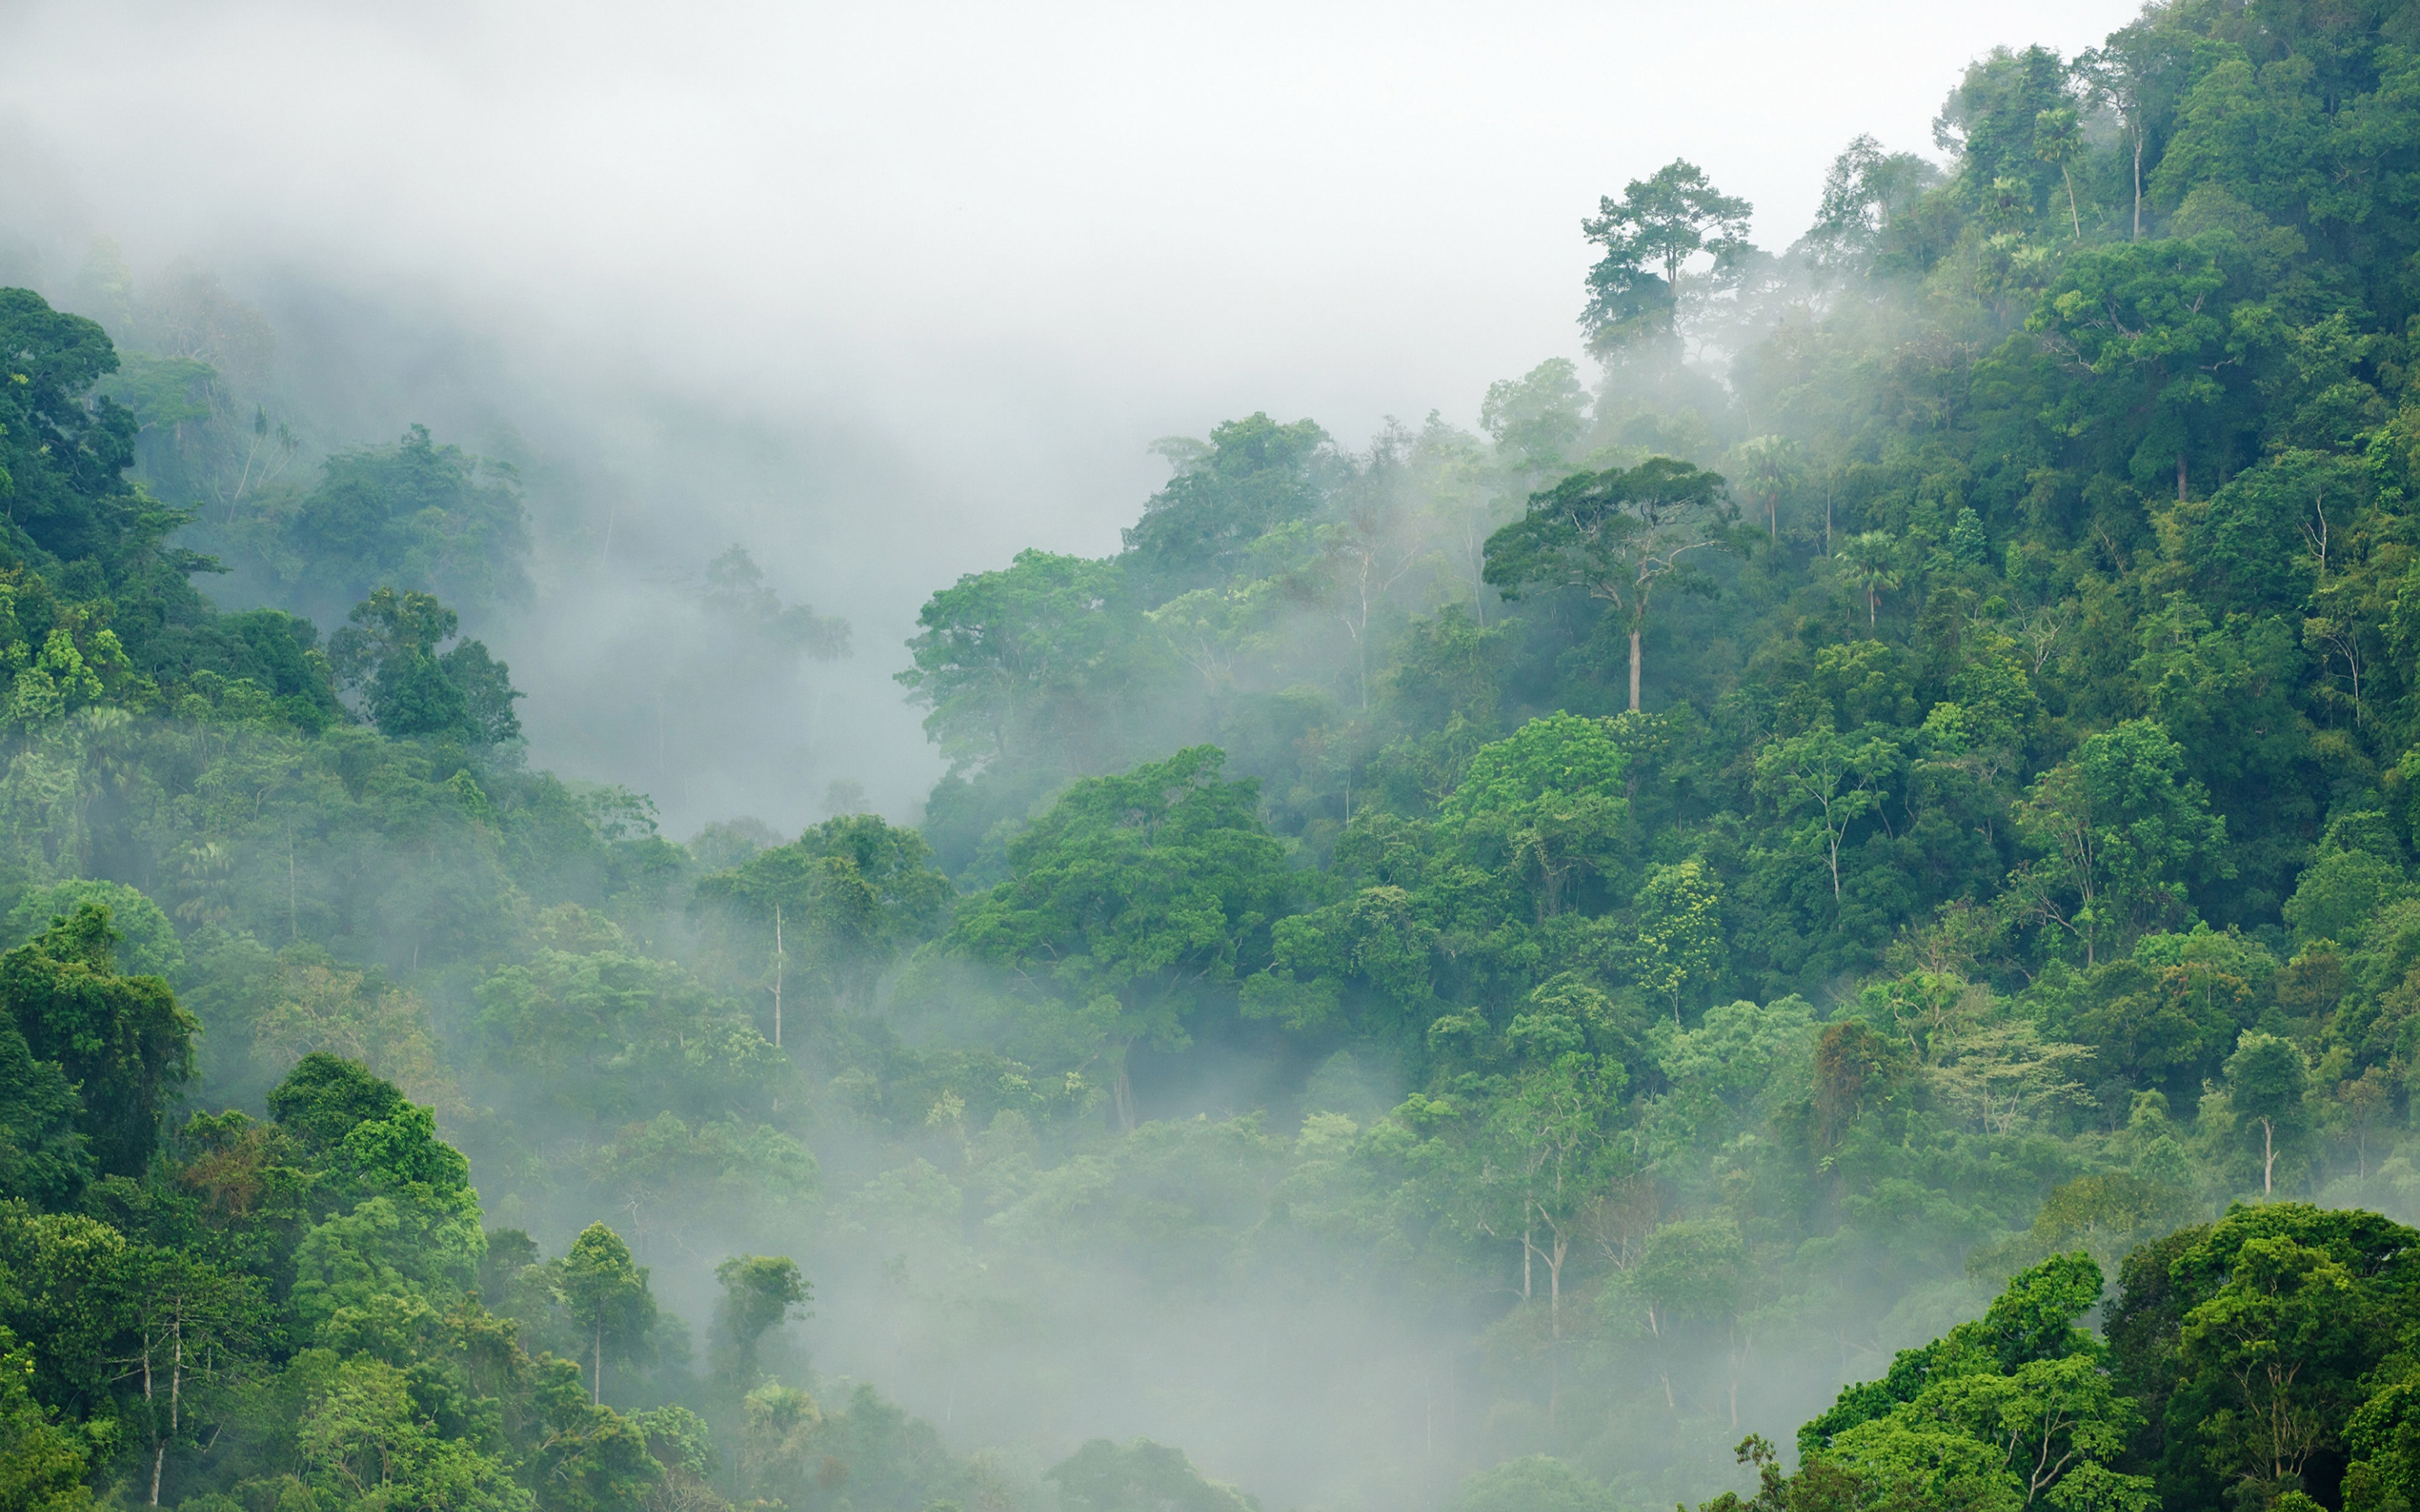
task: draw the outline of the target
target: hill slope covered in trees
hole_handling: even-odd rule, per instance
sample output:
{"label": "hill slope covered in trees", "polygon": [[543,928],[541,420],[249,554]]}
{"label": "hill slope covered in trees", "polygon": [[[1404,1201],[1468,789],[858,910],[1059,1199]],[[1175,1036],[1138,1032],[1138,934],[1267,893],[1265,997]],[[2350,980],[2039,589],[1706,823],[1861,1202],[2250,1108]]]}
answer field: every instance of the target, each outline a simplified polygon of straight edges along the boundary
{"label": "hill slope covered in trees", "polygon": [[[1434,416],[1347,448],[1312,422],[1253,414],[1162,447],[1172,473],[1108,559],[1030,551],[933,594],[899,677],[952,766],[913,827],[845,811],[791,840],[740,818],[675,844],[644,797],[527,769],[509,671],[461,627],[529,601],[531,537],[513,475],[427,435],[295,460],[197,359],[141,353],[27,290],[0,292],[0,885],[12,950],[0,960],[0,1483],[10,1504],[349,1507],[1233,1508],[1453,1504],[1466,1511],[1713,1505],[2395,1508],[2420,1496],[2411,1415],[2420,1046],[2420,10],[2177,0],[2071,60],[2035,48],[1980,59],[1948,94],[1934,162],[1859,140],[1834,165],[1818,224],[1781,252],[1745,240],[1751,210],[1686,162],[1641,174],[1579,227],[1600,256],[1576,298],[1589,351],[1490,387],[1474,433]],[[717,582],[799,647],[835,651],[845,629],[773,600],[742,556]],[[214,608],[198,545],[282,609]]]}

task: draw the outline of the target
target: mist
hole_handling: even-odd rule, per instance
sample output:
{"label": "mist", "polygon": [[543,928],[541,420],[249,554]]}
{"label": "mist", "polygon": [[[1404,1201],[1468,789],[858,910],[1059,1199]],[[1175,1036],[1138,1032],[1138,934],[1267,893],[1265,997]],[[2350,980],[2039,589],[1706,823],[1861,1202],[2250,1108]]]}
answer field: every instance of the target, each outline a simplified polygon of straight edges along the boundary
{"label": "mist", "polygon": [[[693,8],[680,16],[590,7],[12,6],[0,75],[9,239],[41,250],[39,283],[65,285],[101,235],[145,273],[190,263],[271,314],[281,390],[334,444],[390,439],[410,423],[534,468],[546,586],[538,611],[489,631],[525,687],[533,761],[651,793],[674,831],[746,812],[790,830],[814,818],[830,779],[858,780],[883,812],[908,816],[939,770],[888,679],[924,594],[1029,546],[1099,555],[1166,471],[1147,445],[1254,410],[1313,418],[1348,440],[1437,409],[1466,423],[1486,383],[1578,347],[1567,293],[1585,263],[1572,225],[1621,181],[1684,152],[1757,205],[1760,239],[1785,243],[1809,220],[1824,163],[1855,132],[1925,150],[1945,77],[2010,36],[2081,46],[2123,17],[2102,3],[2052,6],[1625,8],[1172,8],[1145,19],[1119,8]],[[663,582],[746,543],[785,594],[851,622],[855,653],[776,705],[721,721],[675,760],[642,682],[678,682],[695,636]]]}
{"label": "mist", "polygon": [[[2211,625],[2157,619],[2147,582],[2184,581],[2202,497],[2381,433],[2396,382],[2368,356],[2346,421],[2096,419],[2053,440],[1962,430],[1976,364],[2019,362],[2069,263],[2132,246],[2124,163],[2155,132],[2079,58],[2137,15],[2122,4],[1450,8],[70,5],[0,6],[0,280],[102,322],[122,348],[210,362],[291,450],[287,485],[417,425],[505,478],[528,515],[527,587],[462,607],[461,631],[508,665],[520,741],[433,743],[413,792],[462,803],[445,840],[325,824],[264,779],[226,856],[115,791],[7,895],[22,940],[88,885],[189,942],[163,980],[236,1027],[204,1029],[200,1085],[258,1110],[311,1051],[353,1057],[403,1090],[466,1157],[492,1255],[530,1244],[525,1269],[477,1280],[485,1306],[526,1309],[531,1357],[587,1363],[596,1410],[706,1403],[725,1469],[851,1512],[842,1441],[897,1404],[941,1447],[849,1454],[939,1472],[862,1512],[1124,1512],[1053,1477],[1094,1439],[1184,1446],[1195,1487],[1285,1508],[1635,1509],[1751,1488],[1744,1435],[1781,1443],[1902,1350],[1976,1338],[1993,1298],[2084,1254],[2102,1273],[2252,1195],[2420,1214],[2407,1049],[2342,1049],[2336,1003],[2374,1014],[2418,864],[2367,614],[2276,601],[2312,748],[2256,782],[2213,754],[2248,739],[2144,669]],[[1124,976],[1041,881],[1131,859],[1084,825],[1179,794],[1251,810],[1201,822],[1264,868],[1193,910],[1226,933]],[[1560,484],[1613,498],[1660,467],[1700,486],[1698,574],[1525,578],[1510,548]],[[2114,917],[2107,879],[2051,880],[2055,785],[2158,720],[2175,858]],[[1741,201],[1740,239],[1637,267],[1641,323],[1575,311],[1614,253],[1578,224],[1678,158]],[[971,574],[1078,649],[987,707],[918,629]],[[629,1242],[663,1332],[613,1389],[602,1311],[583,1355],[566,1266],[597,1224]],[[1247,484],[1316,499],[1207,547],[1138,545],[1233,452]],[[2224,236],[2289,268],[2284,211],[2180,188],[2152,208],[2154,239]],[[729,1259],[794,1257],[814,1294],[736,1345]],[[1574,741],[1590,802],[1538,819],[1557,787],[1485,808],[1528,738]],[[2106,1026],[2149,987],[2201,994],[2199,1038],[2163,1062]],[[1518,1110],[1590,1103],[1589,1195],[1546,1216],[1566,1152]],[[195,584],[229,614],[319,592],[246,568]],[[379,726],[369,672],[349,672],[334,738]],[[542,856],[495,814],[540,814],[582,838]],[[2037,132],[1983,176],[1984,111]],[[352,971],[341,1033],[292,1007]],[[1108,583],[1049,597],[1021,551]],[[2369,486],[2317,461],[2317,518]],[[170,352],[171,306],[231,320]],[[547,1040],[622,1015],[613,1054]],[[177,740],[220,717],[163,703]],[[2253,589],[2197,584],[2223,621]],[[1820,205],[1864,161],[1868,200]],[[845,930],[826,884],[863,883]],[[76,759],[119,759],[94,720]]]}

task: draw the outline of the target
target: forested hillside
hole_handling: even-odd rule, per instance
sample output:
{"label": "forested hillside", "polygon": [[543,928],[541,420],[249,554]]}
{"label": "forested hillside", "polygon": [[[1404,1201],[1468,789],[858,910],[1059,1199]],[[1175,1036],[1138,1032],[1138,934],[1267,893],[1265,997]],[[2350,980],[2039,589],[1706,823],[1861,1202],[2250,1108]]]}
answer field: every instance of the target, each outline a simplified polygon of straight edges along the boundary
{"label": "forested hillside", "polygon": [[[1747,240],[1753,210],[1688,162],[1647,165],[1577,226],[1598,260],[1574,296],[1587,349],[1489,386],[1472,432],[1434,414],[1351,445],[1311,421],[1255,413],[1158,446],[1170,473],[1106,559],[1032,549],[932,594],[898,677],[951,768],[911,825],[849,809],[793,838],[737,814],[675,843],[644,795],[531,770],[512,676],[480,635],[546,606],[518,473],[425,429],[314,449],[271,418],[239,305],[184,348],[131,303],[81,315],[0,289],[0,1508],[787,1508],[799,1512],[1726,1508],[2409,1508],[2420,1491],[2420,7],[2172,0],[2080,56],[1995,52],[1949,90],[1931,158],[1851,143],[1807,233],[1778,251]],[[707,574],[711,609],[789,657],[839,655],[848,627],[781,599],[737,547]]]}

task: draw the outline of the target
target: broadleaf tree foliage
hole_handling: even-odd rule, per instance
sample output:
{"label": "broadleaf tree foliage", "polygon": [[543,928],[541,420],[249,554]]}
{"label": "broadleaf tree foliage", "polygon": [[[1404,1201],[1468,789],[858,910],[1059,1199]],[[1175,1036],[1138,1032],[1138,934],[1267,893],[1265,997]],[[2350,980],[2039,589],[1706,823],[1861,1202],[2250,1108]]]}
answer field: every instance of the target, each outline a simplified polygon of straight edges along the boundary
{"label": "broadleaf tree foliage", "polygon": [[[1994,51],[1950,84],[1930,156],[1859,136],[1836,160],[1804,236],[1760,250],[1749,208],[1692,162],[1634,163],[1582,225],[1575,351],[1472,389],[1477,430],[1437,414],[1354,441],[1305,417],[1256,413],[1156,444],[1171,472],[1107,558],[1031,549],[932,592],[899,675],[949,771],[912,817],[836,788],[802,832],[734,814],[679,844],[644,795],[528,768],[505,615],[547,611],[520,473],[436,435],[316,438],[271,380],[271,323],[206,274],[0,293],[0,1505],[1026,1512],[1237,1507],[2329,1509],[2390,1512],[2418,1502],[2420,946],[2420,396],[2412,390],[2420,83],[2411,7],[2179,3],[2151,8],[2085,55]],[[731,547],[680,601],[750,668],[791,677],[848,640]]]}

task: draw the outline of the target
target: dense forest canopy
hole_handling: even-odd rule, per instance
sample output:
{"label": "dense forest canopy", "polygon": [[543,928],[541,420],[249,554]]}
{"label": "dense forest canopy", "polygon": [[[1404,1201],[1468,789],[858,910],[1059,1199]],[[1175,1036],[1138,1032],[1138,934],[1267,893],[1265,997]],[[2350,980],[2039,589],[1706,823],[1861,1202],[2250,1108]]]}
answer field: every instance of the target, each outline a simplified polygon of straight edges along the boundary
{"label": "dense forest canopy", "polygon": [[[1636,1509],[2407,1508],[2419,1499],[2420,961],[2420,8],[2168,0],[2081,55],[1995,51],[1955,82],[1927,157],[1850,143],[1798,240],[1757,247],[1752,208],[1689,162],[1644,165],[1576,228],[1595,261],[1574,299],[1585,349],[1488,387],[1473,432],[1434,414],[1351,445],[1310,419],[1253,413],[1157,446],[1171,473],[1104,559],[1031,548],[931,593],[897,677],[950,768],[912,825],[875,815],[845,783],[795,838],[738,814],[675,843],[645,795],[531,770],[512,673],[483,637],[545,600],[520,472],[420,427],[314,451],[262,399],[268,326],[207,281],[181,320],[0,295],[0,1507],[1236,1512],[1252,1506]],[[742,546],[709,565],[699,602],[765,668],[848,654],[849,626],[783,597]]]}

